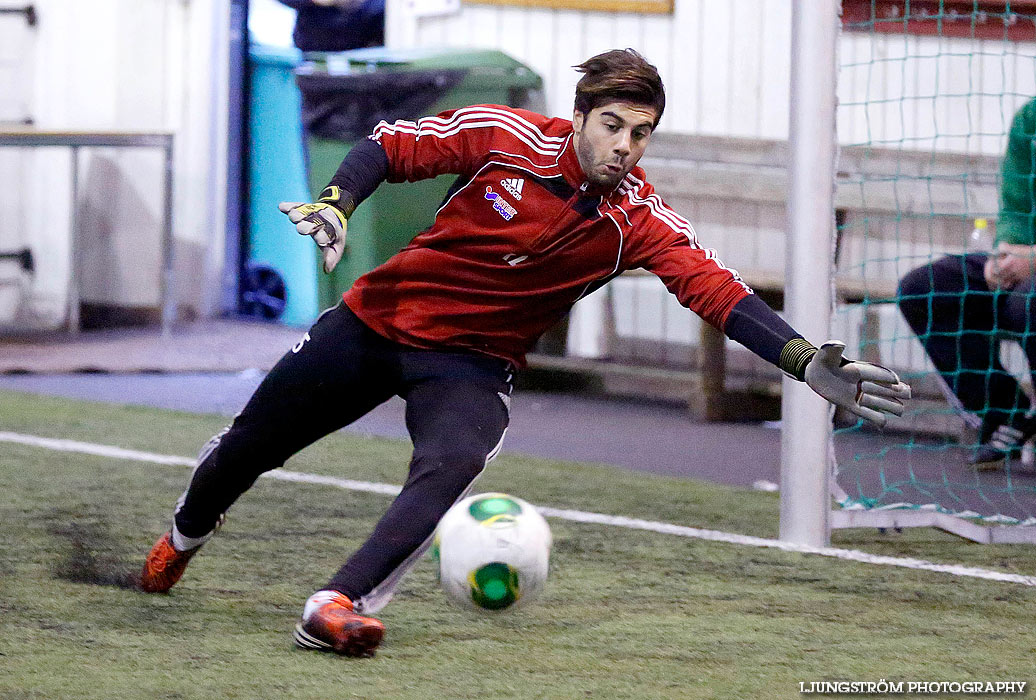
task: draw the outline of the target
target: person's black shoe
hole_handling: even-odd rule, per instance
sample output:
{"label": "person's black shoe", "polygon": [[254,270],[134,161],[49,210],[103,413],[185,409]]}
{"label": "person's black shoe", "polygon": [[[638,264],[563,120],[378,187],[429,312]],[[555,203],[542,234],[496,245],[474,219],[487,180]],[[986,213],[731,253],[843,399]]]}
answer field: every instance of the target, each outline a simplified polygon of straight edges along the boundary
{"label": "person's black shoe", "polygon": [[1003,424],[996,428],[988,440],[978,446],[968,460],[969,465],[980,472],[1002,469],[1007,459],[1019,459],[1023,444],[1036,433],[1030,426],[1026,425],[1024,430],[1007,424]]}

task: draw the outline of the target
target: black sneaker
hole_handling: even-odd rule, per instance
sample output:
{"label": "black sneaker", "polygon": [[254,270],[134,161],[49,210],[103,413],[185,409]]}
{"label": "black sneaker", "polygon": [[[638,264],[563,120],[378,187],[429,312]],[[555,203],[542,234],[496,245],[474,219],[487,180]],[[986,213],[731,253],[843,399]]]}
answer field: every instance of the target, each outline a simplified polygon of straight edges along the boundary
{"label": "black sneaker", "polygon": [[1027,424],[1026,431],[1007,424],[1001,424],[993,433],[987,441],[979,445],[967,462],[976,470],[983,471],[1001,469],[1007,459],[1019,459],[1023,444],[1036,433]]}

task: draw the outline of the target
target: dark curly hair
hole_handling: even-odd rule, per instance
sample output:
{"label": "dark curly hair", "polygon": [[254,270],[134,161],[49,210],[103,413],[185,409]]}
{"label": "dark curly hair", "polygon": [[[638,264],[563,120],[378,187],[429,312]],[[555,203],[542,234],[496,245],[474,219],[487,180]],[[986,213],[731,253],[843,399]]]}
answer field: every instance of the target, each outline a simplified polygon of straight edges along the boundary
{"label": "dark curly hair", "polygon": [[656,68],[635,50],[628,48],[624,50],[611,50],[593,57],[574,67],[584,75],[576,85],[575,109],[584,114],[601,105],[620,101],[649,106],[658,112],[653,127],[657,126],[665,107],[665,93],[663,84]]}

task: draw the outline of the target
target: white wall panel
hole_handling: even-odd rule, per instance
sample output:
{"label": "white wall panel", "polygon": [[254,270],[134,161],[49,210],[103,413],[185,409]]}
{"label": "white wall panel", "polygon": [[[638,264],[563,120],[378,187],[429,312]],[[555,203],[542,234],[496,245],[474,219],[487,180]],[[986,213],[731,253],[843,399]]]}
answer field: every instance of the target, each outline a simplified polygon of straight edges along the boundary
{"label": "white wall panel", "polygon": [[[731,3],[728,22],[728,60],[730,67],[730,84],[725,91],[728,95],[726,109],[730,116],[730,124],[721,133],[725,133],[727,128],[737,133],[748,133],[762,135],[761,112],[761,86],[765,82],[762,61],[765,17],[761,12],[763,4]],[[748,50],[738,51],[743,47]]]}
{"label": "white wall panel", "polygon": [[521,60],[540,75],[549,76],[553,69],[552,58],[556,54],[559,41],[557,32],[559,23],[553,20],[553,13],[544,9],[536,9],[525,12],[528,22],[525,33],[521,56]]}
{"label": "white wall panel", "polygon": [[[676,0],[673,15],[642,15],[463,4],[458,14],[409,19],[414,31],[389,33],[398,45],[467,45],[498,48],[529,64],[545,78],[548,112],[567,117],[577,76],[571,66],[602,50],[632,46],[656,64],[667,86],[667,111],[659,130],[782,140],[787,137],[791,0]],[[1015,109],[1036,91],[1036,45],[930,37],[844,33],[840,40],[840,138],[843,143],[901,143],[908,148],[994,153],[1002,149],[1002,133]],[[389,0],[390,13],[403,11],[399,2]]]}
{"label": "white wall panel", "polygon": [[585,58],[616,48],[613,35],[617,20],[617,16],[609,13],[586,13],[583,18],[582,45],[581,55]]}
{"label": "white wall panel", "polygon": [[737,78],[734,57],[738,55],[732,30],[732,11],[734,3],[717,3],[704,0],[701,4],[701,11],[696,42],[700,61],[698,87],[694,95],[694,108],[698,116],[696,132],[719,135],[736,133],[734,120],[730,109],[735,91],[740,89],[734,85]]}
{"label": "white wall panel", "polygon": [[[9,124],[19,124],[32,114],[29,108],[31,81],[25,77],[32,75],[33,64],[23,58],[33,53],[35,33],[22,14],[0,14],[0,129]],[[25,186],[23,153],[21,149],[5,149],[0,152],[0,183],[8,184],[0,201],[0,251],[14,251],[24,248],[28,234],[19,223],[25,214],[21,209]],[[0,324],[9,324],[17,314],[30,280],[16,261],[0,261]]]}
{"label": "white wall panel", "polygon": [[461,45],[470,43],[481,46],[496,46],[500,45],[499,27],[504,8],[487,6],[473,6],[469,8],[465,7],[461,15],[459,24],[463,27],[464,13],[469,15],[468,34],[457,34],[453,27],[453,22],[437,21],[434,17],[420,23],[420,32],[419,45],[433,45],[446,42],[452,43],[456,37],[461,39]]}
{"label": "white wall panel", "polygon": [[[36,33],[23,14],[0,14],[0,123],[9,122],[21,122],[27,117],[31,116],[29,105],[30,95],[29,84],[25,79],[26,73],[31,77],[34,67],[33,62],[27,59],[34,54]],[[13,5],[0,1],[0,6],[23,8],[25,4]]]}
{"label": "white wall panel", "polygon": [[789,118],[788,100],[790,80],[791,4],[783,0],[767,0],[763,3],[762,14],[764,20],[760,30],[759,45],[762,57],[760,67],[761,77],[759,81],[760,99],[758,136],[769,139],[783,139],[787,137]]}
{"label": "white wall panel", "polygon": [[501,50],[510,55],[515,56],[527,57],[528,36],[538,29],[530,19],[530,12],[519,8],[507,7],[501,9],[499,15],[497,40],[496,44]]}
{"label": "white wall panel", "polygon": [[[38,19],[32,51],[22,57],[25,70],[17,71],[37,127],[55,130],[173,131],[175,137],[174,228],[183,303],[203,313],[212,310],[211,300],[216,298],[223,246],[222,183],[225,173],[226,96],[228,0],[96,0],[85,4],[59,0],[37,0]],[[149,306],[158,303],[163,164],[154,152],[113,150],[83,152],[80,170],[80,217],[87,270],[83,276],[85,300]],[[67,150],[21,150],[18,165],[0,165],[0,189],[19,198],[11,206],[20,211],[47,211],[47,241],[21,230],[24,217],[0,217],[0,242],[24,240],[32,244],[38,268],[23,313],[31,326],[52,327],[62,324],[69,272],[70,168]],[[0,162],[10,163],[10,155],[0,153]]]}
{"label": "white wall panel", "polygon": [[[670,19],[663,16],[652,15],[643,17],[641,24],[641,46],[650,47],[651,58],[659,71],[660,75],[669,77],[674,75],[673,37],[673,27]],[[667,119],[671,119],[672,115],[667,109]],[[667,94],[667,102],[671,99],[671,95]],[[681,70],[686,70],[686,66],[681,66]]]}
{"label": "white wall panel", "polygon": [[571,67],[580,63],[588,57],[582,44],[584,14],[572,11],[553,12],[555,29],[554,34],[558,39],[555,50],[549,55],[552,59],[550,72],[542,73],[545,81],[545,92],[548,110],[552,116],[572,117],[574,90],[579,76]]}
{"label": "white wall panel", "polygon": [[500,49],[531,66],[545,78],[548,113],[558,116],[570,115],[574,85],[579,77],[571,67],[594,54],[613,48],[633,47],[656,64],[667,87],[667,111],[659,129],[673,132],[724,134],[768,138],[783,138],[787,130],[787,63],[790,11],[788,0],[755,0],[751,2],[729,3],[712,0],[677,0],[673,15],[643,15],[464,4],[458,13],[444,16],[400,18],[406,4],[389,0],[389,44],[401,46],[463,45]]}
{"label": "white wall panel", "polygon": [[[698,94],[701,77],[701,46],[700,37],[702,0],[684,0],[676,3],[673,17],[668,20],[672,40],[668,59],[669,69],[666,73],[659,70],[667,89],[667,110],[658,129],[676,132],[693,133],[699,129],[700,119]],[[649,58],[654,59],[651,51],[644,51]]]}

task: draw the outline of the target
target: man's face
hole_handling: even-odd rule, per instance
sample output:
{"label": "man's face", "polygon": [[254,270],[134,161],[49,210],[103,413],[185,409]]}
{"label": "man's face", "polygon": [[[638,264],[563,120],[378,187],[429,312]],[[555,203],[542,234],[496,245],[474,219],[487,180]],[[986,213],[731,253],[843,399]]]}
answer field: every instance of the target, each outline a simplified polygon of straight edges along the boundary
{"label": "man's face", "polygon": [[576,110],[573,115],[574,144],[579,163],[592,186],[613,188],[618,185],[642,157],[650,139],[657,114],[653,107],[622,102],[616,102],[593,108],[588,115]]}

